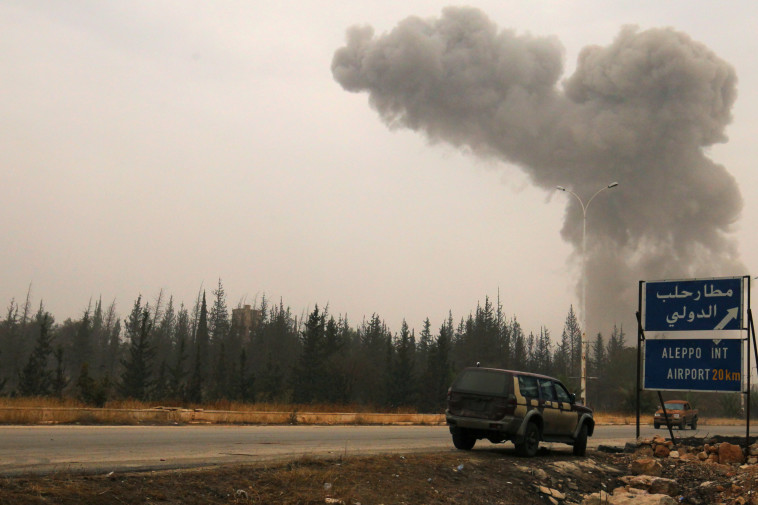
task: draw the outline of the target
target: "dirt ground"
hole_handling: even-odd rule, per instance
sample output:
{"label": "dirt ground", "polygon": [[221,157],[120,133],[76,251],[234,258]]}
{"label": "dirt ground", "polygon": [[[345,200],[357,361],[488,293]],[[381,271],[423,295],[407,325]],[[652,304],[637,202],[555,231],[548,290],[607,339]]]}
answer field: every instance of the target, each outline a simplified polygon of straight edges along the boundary
{"label": "dirt ground", "polygon": [[[512,445],[492,445],[483,443],[471,452],[451,450],[442,452],[332,459],[305,458],[263,466],[229,466],[206,469],[99,475],[57,474],[53,475],[0,478],[0,504],[191,504],[440,504],[459,503],[474,504],[531,505],[550,503],[538,486],[559,490],[566,496],[560,503],[581,503],[584,496],[601,490],[610,491],[619,486],[619,476],[628,475],[630,462],[639,457],[632,454],[589,451],[585,459],[571,455],[570,448],[555,446],[543,447],[535,458],[521,458],[516,456]],[[679,503],[699,505],[705,503],[739,503],[733,484],[738,473],[747,470],[719,465],[665,461],[662,477],[675,478],[683,489]],[[706,502],[693,491],[704,481],[715,481],[719,495],[708,497]],[[739,492],[749,498],[758,491],[758,474],[744,479],[751,487],[742,486]]]}

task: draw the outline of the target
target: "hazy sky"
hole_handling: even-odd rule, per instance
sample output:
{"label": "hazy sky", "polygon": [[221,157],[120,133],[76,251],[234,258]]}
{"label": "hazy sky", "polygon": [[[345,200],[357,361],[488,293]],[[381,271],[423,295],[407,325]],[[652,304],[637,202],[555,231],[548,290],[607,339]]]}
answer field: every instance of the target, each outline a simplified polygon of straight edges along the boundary
{"label": "hazy sky", "polygon": [[[42,301],[58,320],[81,316],[90,299],[114,300],[123,317],[139,294],[153,302],[161,291],[191,306],[201,286],[211,292],[221,277],[231,306],[267,297],[291,307],[296,315],[327,303],[332,313],[346,315],[353,324],[376,312],[397,332],[403,319],[418,330],[427,316],[436,330],[451,310],[456,323],[487,297],[500,299],[506,315],[516,317],[528,333],[545,326],[558,337],[570,305],[580,305],[577,249],[562,238],[578,238],[564,223],[572,196],[550,189],[553,181],[571,189],[599,188],[618,179],[619,186],[598,196],[588,209],[588,234],[595,214],[622,214],[627,227],[637,219],[667,227],[686,226],[617,202],[665,201],[666,191],[629,182],[612,170],[582,176],[583,185],[554,173],[538,186],[528,172],[497,157],[483,158],[443,140],[431,144],[423,132],[386,126],[366,93],[345,91],[332,73],[332,62],[351,26],[372,26],[375,37],[383,37],[409,16],[438,20],[445,5],[435,1],[263,2],[134,1],[130,2],[5,0],[0,3],[0,200],[3,205],[0,304],[23,300],[30,285],[34,305]],[[745,271],[725,271],[714,261],[713,272],[698,266],[697,276],[748,275],[758,268],[758,240],[750,230],[758,211],[752,190],[757,186],[758,67],[757,2],[635,1],[495,1],[457,3],[479,9],[501,31],[551,40],[563,62],[554,92],[561,96],[585,46],[611,47],[625,25],[637,25],[640,31],[667,27],[688,35],[733,69],[737,82],[726,142],[705,148],[705,157],[731,174],[740,192],[722,203],[737,215],[723,239],[738,252]],[[635,299],[616,304],[588,321],[589,332],[609,332],[608,319],[620,323],[633,340]],[[621,289],[636,293],[638,278],[602,272]],[[568,221],[582,225],[575,208]],[[719,216],[719,200],[706,203]]]}

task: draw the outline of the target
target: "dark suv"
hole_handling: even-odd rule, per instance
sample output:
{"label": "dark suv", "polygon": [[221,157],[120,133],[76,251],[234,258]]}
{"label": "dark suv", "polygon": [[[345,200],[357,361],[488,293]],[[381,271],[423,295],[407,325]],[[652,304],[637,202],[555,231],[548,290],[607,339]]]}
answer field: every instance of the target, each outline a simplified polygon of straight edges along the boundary
{"label": "dark suv", "polygon": [[594,433],[594,421],[591,409],[576,402],[576,397],[557,379],[539,374],[490,368],[471,367],[463,370],[448,390],[446,417],[455,447],[462,450],[471,450],[478,439],[487,439],[493,443],[512,441],[519,455],[533,457],[537,452],[540,441],[565,443],[573,446],[573,454],[580,456],[585,455],[588,436]]}

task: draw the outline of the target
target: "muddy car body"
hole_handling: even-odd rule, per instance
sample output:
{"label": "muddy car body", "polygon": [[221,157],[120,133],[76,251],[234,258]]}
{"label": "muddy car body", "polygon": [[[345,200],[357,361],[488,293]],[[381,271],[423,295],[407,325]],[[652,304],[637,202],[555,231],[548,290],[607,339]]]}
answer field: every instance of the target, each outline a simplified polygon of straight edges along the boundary
{"label": "muddy car body", "polygon": [[576,402],[576,397],[558,380],[548,376],[525,372],[490,368],[470,367],[461,372],[448,391],[446,419],[456,448],[466,450],[472,449],[477,440],[486,439],[493,443],[512,441],[521,456],[535,456],[540,441],[565,443],[573,446],[574,454],[584,456],[588,438],[594,431],[594,421],[591,409]]}

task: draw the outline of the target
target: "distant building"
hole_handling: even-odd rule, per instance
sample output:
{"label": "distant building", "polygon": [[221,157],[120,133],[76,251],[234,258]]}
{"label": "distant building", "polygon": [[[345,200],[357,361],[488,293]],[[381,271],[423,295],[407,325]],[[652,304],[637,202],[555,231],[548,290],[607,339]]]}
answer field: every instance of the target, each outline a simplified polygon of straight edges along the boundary
{"label": "distant building", "polygon": [[243,341],[248,341],[251,337],[254,330],[260,323],[262,319],[262,311],[252,309],[251,305],[245,305],[244,307],[232,309],[232,328],[240,333]]}

